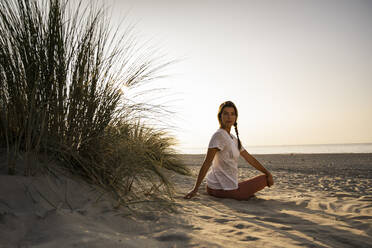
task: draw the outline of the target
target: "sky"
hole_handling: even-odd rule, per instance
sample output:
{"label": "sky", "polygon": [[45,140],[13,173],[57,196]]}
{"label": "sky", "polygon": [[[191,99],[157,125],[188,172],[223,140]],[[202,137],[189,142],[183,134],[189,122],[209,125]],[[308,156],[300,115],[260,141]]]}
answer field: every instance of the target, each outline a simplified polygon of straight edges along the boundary
{"label": "sky", "polygon": [[180,60],[165,71],[168,77],[156,83],[154,87],[168,87],[163,100],[175,114],[169,120],[169,124],[175,127],[172,131],[179,143],[178,148],[181,152],[206,151],[211,135],[219,128],[216,115],[220,104],[225,101],[230,100],[236,104],[239,113],[238,122],[239,134],[244,146],[365,143],[372,143],[372,1],[346,0],[274,0],[270,1],[230,0],[190,0],[186,1],[168,0],[147,1],[143,0],[110,0],[104,2],[114,7],[113,20],[127,16],[130,22],[136,23],[136,29],[141,38],[149,41],[166,53],[168,58]]}

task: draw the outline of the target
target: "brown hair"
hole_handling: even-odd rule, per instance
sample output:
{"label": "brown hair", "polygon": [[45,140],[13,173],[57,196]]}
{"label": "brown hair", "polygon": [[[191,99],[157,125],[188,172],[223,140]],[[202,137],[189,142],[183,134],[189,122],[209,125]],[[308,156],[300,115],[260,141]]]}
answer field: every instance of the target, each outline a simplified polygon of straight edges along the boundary
{"label": "brown hair", "polygon": [[240,152],[241,146],[241,142],[239,136],[237,125],[238,110],[237,109],[234,103],[230,101],[225,101],[227,102],[224,102],[219,106],[218,115],[217,115],[220,126],[221,128],[222,126],[222,122],[221,118],[223,110],[226,107],[230,107],[234,108],[234,109],[236,116],[236,120],[234,124],[234,126],[238,141],[238,148]]}

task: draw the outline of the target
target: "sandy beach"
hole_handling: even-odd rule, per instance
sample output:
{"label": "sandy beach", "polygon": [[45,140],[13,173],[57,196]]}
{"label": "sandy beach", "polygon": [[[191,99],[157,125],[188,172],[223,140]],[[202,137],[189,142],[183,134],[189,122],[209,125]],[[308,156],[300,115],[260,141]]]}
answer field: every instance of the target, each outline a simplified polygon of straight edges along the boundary
{"label": "sandy beach", "polygon": [[[214,198],[206,194],[203,183],[197,196],[190,200],[182,199],[186,192],[192,187],[204,156],[200,155],[183,155],[183,160],[193,172],[193,176],[183,176],[169,173],[169,177],[175,184],[175,203],[173,207],[156,201],[131,205],[133,213],[124,208],[120,210],[112,208],[112,204],[90,186],[81,182],[79,183],[67,177],[24,177],[20,175],[12,176],[6,175],[5,160],[1,161],[0,180],[0,247],[167,247],[372,247],[372,154],[287,154],[285,155],[258,155],[254,156],[274,175],[275,185],[256,194],[256,198],[246,201]],[[240,160],[240,180],[260,174],[260,173]]]}

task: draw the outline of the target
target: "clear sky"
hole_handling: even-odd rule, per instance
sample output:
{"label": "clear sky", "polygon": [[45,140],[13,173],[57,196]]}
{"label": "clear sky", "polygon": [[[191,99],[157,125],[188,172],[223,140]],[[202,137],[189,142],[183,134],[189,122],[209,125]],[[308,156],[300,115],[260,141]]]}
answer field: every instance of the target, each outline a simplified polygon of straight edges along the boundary
{"label": "clear sky", "polygon": [[134,0],[130,1],[110,0],[111,4],[118,10],[118,16],[128,14],[130,22],[137,22],[137,29],[144,39],[149,39],[167,53],[169,59],[183,59],[168,69],[167,74],[171,76],[162,81],[161,87],[167,87],[169,109],[177,113],[170,123],[177,127],[174,132],[180,143],[179,148],[187,153],[191,147],[205,149],[211,136],[218,127],[218,122],[216,116],[219,104],[229,99],[237,105],[239,111],[238,126],[244,146],[276,145],[355,143],[372,143],[372,1],[346,0],[275,0],[269,1],[234,0],[194,1],[160,0],[154,1]]}

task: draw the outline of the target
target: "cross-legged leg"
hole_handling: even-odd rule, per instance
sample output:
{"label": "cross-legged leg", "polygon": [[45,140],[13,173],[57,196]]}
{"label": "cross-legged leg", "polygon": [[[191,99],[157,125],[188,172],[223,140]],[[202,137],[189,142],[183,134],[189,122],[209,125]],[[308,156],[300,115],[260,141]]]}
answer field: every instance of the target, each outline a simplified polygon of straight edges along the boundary
{"label": "cross-legged leg", "polygon": [[251,197],[257,192],[261,190],[267,186],[267,180],[266,175],[260,175],[248,180],[240,182],[238,185],[239,188],[237,190],[237,198],[235,199],[239,198],[243,200],[245,199],[249,199]]}
{"label": "cross-legged leg", "polygon": [[257,191],[261,190],[265,187],[267,186],[267,182],[266,175],[261,175],[253,178],[239,183],[238,185],[238,189],[234,190],[217,190],[211,189],[207,187],[207,192],[211,195],[216,197],[225,198],[232,198],[238,200],[247,200],[253,196]]}

